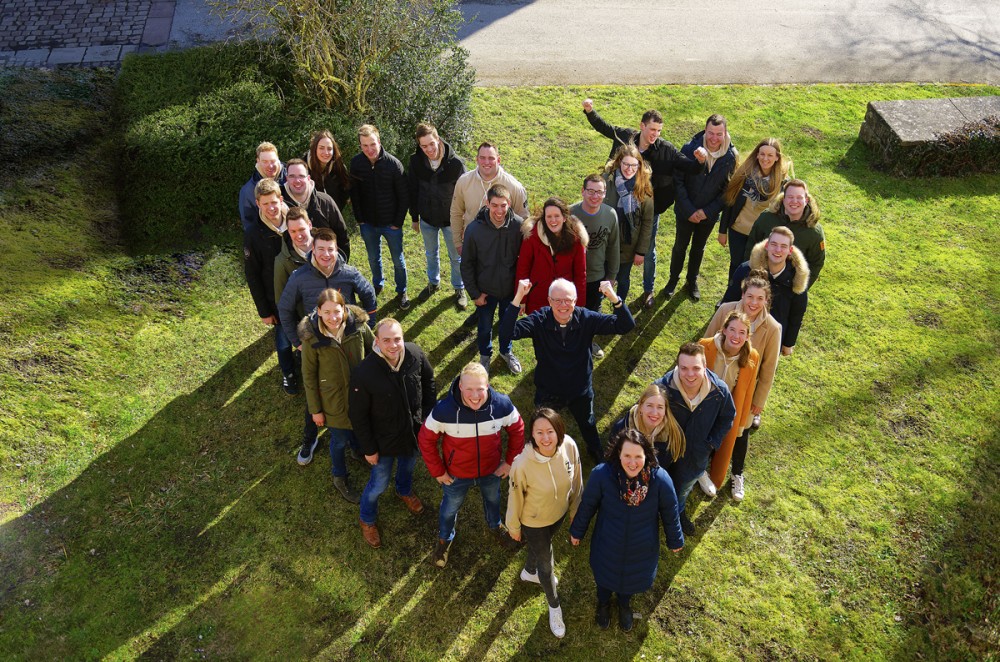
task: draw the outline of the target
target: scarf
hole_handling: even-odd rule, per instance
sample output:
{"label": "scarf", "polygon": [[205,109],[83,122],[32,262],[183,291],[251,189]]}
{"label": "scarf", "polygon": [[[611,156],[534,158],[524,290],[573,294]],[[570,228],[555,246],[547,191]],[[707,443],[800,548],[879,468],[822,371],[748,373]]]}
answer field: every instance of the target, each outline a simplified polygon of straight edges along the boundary
{"label": "scarf", "polygon": [[651,474],[650,465],[647,463],[635,478],[629,478],[624,469],[619,462],[616,468],[617,479],[620,496],[627,506],[634,507],[640,505],[648,495]]}
{"label": "scarf", "polygon": [[639,208],[639,203],[634,196],[633,191],[635,184],[635,177],[626,180],[619,169],[615,174],[614,182],[619,198],[616,208],[618,217],[621,240],[624,244],[632,244],[632,230],[634,226],[633,220]]}
{"label": "scarf", "polygon": [[680,381],[680,375],[679,370],[675,368],[672,379],[673,384],[680,393],[685,403],[689,410],[694,411],[709,393],[711,389],[711,383],[707,376],[704,378],[703,383],[699,391],[693,399],[688,397]]}
{"label": "scarf", "polygon": [[405,357],[405,349],[401,353],[396,365],[393,365],[390,361],[381,351],[376,342],[373,342],[373,352],[383,359],[393,372],[399,372],[402,366],[403,361]]}
{"label": "scarf", "polygon": [[311,180],[307,182],[307,188],[304,197],[299,199],[287,184],[285,188],[289,196],[296,202],[298,206],[305,208],[308,204],[310,197],[313,193],[315,188],[315,182]]}
{"label": "scarf", "polygon": [[258,214],[261,221],[271,230],[277,234],[281,235],[285,232],[286,228],[284,213],[281,214],[281,222],[279,226],[275,226],[271,221],[267,219],[262,209],[258,208]]}
{"label": "scarf", "polygon": [[336,341],[341,344],[343,343],[344,333],[345,332],[346,320],[335,330],[331,330],[324,322],[321,316],[318,321],[319,330],[323,335]]}
{"label": "scarf", "polygon": [[712,152],[703,141],[703,145],[708,154],[705,165],[710,173],[717,159],[720,158],[726,154],[731,144],[731,139],[727,129],[725,138],[719,150]]}
{"label": "scarf", "polygon": [[311,256],[311,263],[313,267],[314,267],[327,278],[331,276],[335,268],[331,268],[329,272],[325,271],[316,261],[315,256]]}

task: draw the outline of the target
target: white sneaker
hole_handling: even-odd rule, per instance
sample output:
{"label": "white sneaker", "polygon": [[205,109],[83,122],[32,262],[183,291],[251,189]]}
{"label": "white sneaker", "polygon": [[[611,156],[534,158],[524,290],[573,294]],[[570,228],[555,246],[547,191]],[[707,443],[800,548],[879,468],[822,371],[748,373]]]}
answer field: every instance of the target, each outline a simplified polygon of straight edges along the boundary
{"label": "white sneaker", "polygon": [[[540,584],[540,580],[538,576],[537,571],[534,573],[529,573],[526,569],[522,569],[520,575],[520,579],[523,581],[538,584]],[[552,576],[553,586],[558,586],[558,579],[553,573]]]}
{"label": "white sneaker", "polygon": [[735,501],[739,502],[743,500],[745,494],[744,491],[744,479],[742,475],[733,474],[731,478],[731,483],[732,497]]}
{"label": "white sneaker", "polygon": [[591,347],[593,358],[600,359],[604,358],[605,354],[603,350],[596,342],[592,342],[592,349]]}
{"label": "white sneaker", "polygon": [[698,478],[698,483],[702,491],[708,496],[712,498],[716,497],[717,491],[715,485],[707,473],[708,472],[703,472]]}
{"label": "white sneaker", "polygon": [[521,374],[522,371],[522,367],[518,359],[512,353],[505,354],[500,354],[501,357],[505,362],[512,373],[516,375]]}
{"label": "white sneaker", "polygon": [[549,622],[550,628],[554,636],[558,638],[563,638],[565,635],[565,624],[563,620],[561,606],[556,608],[549,607]]}

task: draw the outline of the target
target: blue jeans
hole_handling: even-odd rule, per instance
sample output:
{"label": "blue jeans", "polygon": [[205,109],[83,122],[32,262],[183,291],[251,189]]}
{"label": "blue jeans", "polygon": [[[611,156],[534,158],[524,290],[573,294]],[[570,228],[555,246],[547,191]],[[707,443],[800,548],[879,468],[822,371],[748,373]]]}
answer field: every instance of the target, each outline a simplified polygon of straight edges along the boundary
{"label": "blue jeans", "polygon": [[378,509],[378,499],[387,487],[391,476],[394,460],[396,464],[395,486],[397,494],[409,497],[412,493],[412,481],[416,457],[415,455],[397,457],[380,455],[377,463],[371,467],[370,477],[362,493],[360,505],[360,518],[364,523],[374,525],[377,519]]}
{"label": "blue jeans", "polygon": [[347,477],[347,470],[345,452],[348,443],[353,447],[357,444],[355,436],[352,430],[339,428],[329,428],[330,432],[330,444],[331,466],[332,473],[334,477]]}
{"label": "blue jeans", "polygon": [[372,285],[380,291],[384,285],[381,250],[381,238],[385,237],[393,264],[394,276],[397,293],[405,293],[407,289],[407,276],[405,260],[403,253],[403,228],[394,229],[388,226],[376,226],[369,223],[359,225],[360,233],[365,244],[369,263],[372,273]]}
{"label": "blue jeans", "polygon": [[458,511],[462,505],[470,488],[478,484],[482,498],[486,522],[489,529],[496,529],[501,525],[500,512],[500,492],[501,478],[492,473],[482,477],[473,479],[454,478],[452,485],[442,485],[443,491],[443,498],[440,506],[439,521],[439,539],[450,541],[454,538]]}
{"label": "blue jeans", "polygon": [[439,245],[438,236],[439,231],[443,236],[449,257],[451,267],[450,274],[452,287],[457,290],[464,288],[460,269],[461,259],[454,244],[452,231],[450,227],[438,228],[420,220],[419,225],[423,240],[427,265],[427,272],[428,282],[435,285],[440,283]]}
{"label": "blue jeans", "polygon": [[287,337],[280,322],[274,324],[274,343],[278,359],[279,367],[283,375],[288,376],[294,374],[295,370],[295,364],[291,342]]}
{"label": "blue jeans", "polygon": [[[498,305],[502,315],[510,304],[510,300],[501,300],[488,294],[485,305],[477,307],[478,315],[477,343],[480,355],[492,356],[492,328]],[[513,339],[501,337],[499,341],[501,354],[510,354]]]}
{"label": "blue jeans", "polygon": [[656,246],[660,214],[655,214],[653,217],[652,232],[648,249],[645,255],[645,259],[643,267],[643,292],[653,292],[655,284],[655,274],[657,261]]}
{"label": "blue jeans", "polygon": [[679,514],[684,515],[686,500],[697,482],[697,476],[695,478],[683,483],[679,483],[675,482],[675,488],[678,500],[678,510]]}

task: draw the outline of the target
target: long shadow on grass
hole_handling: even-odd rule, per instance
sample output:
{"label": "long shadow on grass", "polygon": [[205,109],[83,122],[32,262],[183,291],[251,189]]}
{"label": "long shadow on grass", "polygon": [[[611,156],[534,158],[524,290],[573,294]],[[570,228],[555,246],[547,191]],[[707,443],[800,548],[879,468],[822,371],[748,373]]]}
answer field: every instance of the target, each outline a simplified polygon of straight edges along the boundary
{"label": "long shadow on grass", "polygon": [[[265,541],[245,544],[260,523],[247,516],[247,501],[266,511],[269,501],[258,496],[277,475],[276,460],[285,465],[290,441],[270,436],[282,427],[273,414],[282,407],[261,407],[278,396],[270,376],[248,381],[273,349],[267,334],[241,351],[194,392],[174,398],[139,430],[93,462],[68,485],[2,528],[4,587],[0,598],[7,626],[0,634],[0,650],[20,650],[27,658],[103,656],[138,638],[153,640],[201,600],[229,569],[280,553]],[[73,637],[50,638],[52,632],[75,632]]]}

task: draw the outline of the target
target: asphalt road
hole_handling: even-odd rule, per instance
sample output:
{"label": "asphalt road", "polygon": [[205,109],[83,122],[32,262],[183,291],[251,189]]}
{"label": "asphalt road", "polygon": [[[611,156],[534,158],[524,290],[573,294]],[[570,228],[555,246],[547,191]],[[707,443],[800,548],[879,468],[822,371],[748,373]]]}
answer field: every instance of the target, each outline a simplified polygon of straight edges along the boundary
{"label": "asphalt road", "polygon": [[513,2],[462,3],[468,22],[460,34],[482,85],[726,83],[757,84],[835,82],[960,82],[1000,84],[1000,0],[892,0],[885,2],[821,0],[717,0],[711,3],[689,0],[545,0]]}

